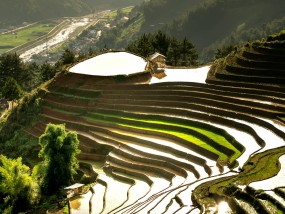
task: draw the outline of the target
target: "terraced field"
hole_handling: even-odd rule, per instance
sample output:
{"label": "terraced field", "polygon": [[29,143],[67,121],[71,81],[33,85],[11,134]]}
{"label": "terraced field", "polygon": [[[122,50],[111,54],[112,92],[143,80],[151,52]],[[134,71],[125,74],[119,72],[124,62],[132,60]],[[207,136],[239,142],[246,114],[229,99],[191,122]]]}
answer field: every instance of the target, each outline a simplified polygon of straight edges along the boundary
{"label": "terraced field", "polygon": [[238,86],[239,82],[248,83],[247,86],[250,87],[250,86],[258,88],[257,84],[258,85],[282,85],[284,88],[285,82],[285,48],[285,33],[284,31],[277,34],[269,37],[265,40],[257,41],[252,43],[248,43],[239,50],[233,52],[227,57],[223,59],[213,67],[211,71],[208,76],[208,83],[220,84],[225,85],[225,84]]}
{"label": "terraced field", "polygon": [[[249,81],[257,76],[255,74],[244,82],[235,81],[234,74],[227,70],[218,70],[223,66],[215,63],[209,76],[207,84],[186,82],[172,82],[148,84],[151,77],[147,72],[129,77],[102,77],[71,73],[62,74],[49,86],[44,98],[40,121],[32,127],[26,128],[26,132],[36,137],[42,134],[47,123],[65,123],[68,130],[76,130],[79,136],[81,153],[79,159],[95,171],[94,185],[86,195],[71,200],[72,213],[196,213],[200,211],[211,213],[217,212],[222,213],[230,212],[245,213],[283,213],[285,196],[283,173],[284,175],[285,133],[284,115],[285,111],[285,88],[282,82],[270,81],[274,78],[263,79],[270,82]],[[259,185],[258,181],[269,179],[273,175],[279,181],[270,186]],[[274,72],[270,75],[280,81],[281,77]],[[252,47],[245,47],[241,50],[251,53]],[[285,71],[279,60],[277,69]],[[280,37],[276,37],[280,44],[284,40]],[[270,58],[271,52],[261,56]],[[268,45],[276,40],[264,42]],[[230,76],[221,78],[222,73]],[[237,57],[230,62],[238,61]]]}

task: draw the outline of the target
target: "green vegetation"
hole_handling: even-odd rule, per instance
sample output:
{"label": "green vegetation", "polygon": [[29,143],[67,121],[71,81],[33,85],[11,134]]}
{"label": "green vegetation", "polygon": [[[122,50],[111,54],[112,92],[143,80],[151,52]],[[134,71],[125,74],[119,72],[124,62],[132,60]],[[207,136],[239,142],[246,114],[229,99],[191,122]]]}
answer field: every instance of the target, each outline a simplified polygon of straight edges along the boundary
{"label": "green vegetation", "polygon": [[36,181],[31,175],[31,171],[28,166],[22,164],[22,159],[20,158],[14,159],[10,159],[0,154],[0,212],[8,214],[13,213],[18,213],[24,211],[32,205],[36,204],[39,200],[39,187]]}
{"label": "green vegetation", "polygon": [[20,45],[38,38],[46,34],[50,31],[55,27],[55,23],[50,22],[52,23],[35,24],[29,27],[16,31],[10,32],[12,33],[4,34],[0,35],[0,54],[2,54],[10,49],[11,49]]}
{"label": "green vegetation", "polygon": [[[235,157],[230,157],[230,160],[229,158],[226,154],[218,150],[204,141],[189,133],[176,130],[174,124],[165,123],[165,124],[173,126],[173,129],[164,127],[159,128],[159,126],[155,126],[155,124],[163,124],[163,122],[160,122],[156,121],[156,122],[140,120],[133,118],[127,118],[111,115],[102,114],[98,113],[90,113],[90,117],[83,117],[89,120],[94,120],[100,122],[120,125],[121,126],[129,127],[143,130],[154,131],[169,134],[177,137],[199,146],[200,147],[210,151],[218,155],[219,157],[219,161],[224,162],[230,162],[234,161],[236,157],[240,155],[240,151],[236,151]],[[141,121],[145,123],[131,123],[127,121]],[[105,119],[100,118],[96,118],[97,114],[99,116],[103,116],[104,118]],[[120,118],[124,120],[116,121],[116,118]],[[178,125],[177,127],[184,127],[179,125]],[[186,127],[186,129],[190,129],[192,128]]]}
{"label": "green vegetation", "polygon": [[118,15],[120,19],[121,18],[125,15],[128,15],[131,11],[133,8],[133,6],[128,6],[130,7],[121,8],[117,10],[115,10],[110,13],[104,17],[102,18],[112,19],[116,18]]}
{"label": "green vegetation", "polygon": [[[105,44],[110,48],[114,49],[124,48],[139,37],[146,33],[152,33],[161,30],[176,38],[180,39],[185,37],[195,45],[199,54],[201,62],[209,62],[213,60],[217,49],[221,49],[231,45],[238,46],[248,41],[265,37],[284,28],[285,19],[284,14],[285,3],[281,0],[276,0],[275,5],[269,0],[262,0],[262,3],[258,0],[248,1],[244,0],[240,1],[236,0],[232,1],[222,0],[206,0],[202,1],[192,0],[183,0],[178,4],[170,0],[150,0],[134,8],[130,14],[130,20],[126,23],[104,33],[99,42],[99,47],[103,48]],[[137,31],[131,31],[133,24],[140,22],[139,27],[133,28]],[[127,37],[125,32],[131,32]],[[264,14],[264,10],[269,12]]]}
{"label": "green vegetation", "polygon": [[22,4],[16,0],[3,0],[0,4],[0,29],[14,25],[18,25],[24,22],[33,22],[41,20],[56,18],[61,17],[72,17],[76,16],[89,14],[100,11],[110,9],[116,9],[133,5],[137,4],[142,2],[144,0],[119,0],[121,1],[113,0],[95,0],[97,1],[89,0],[61,0],[63,1],[49,0],[48,2],[44,0],[30,1],[26,2],[26,4]]}
{"label": "green vegetation", "polygon": [[4,98],[10,101],[12,101],[13,104],[14,102],[14,101],[18,99],[23,95],[23,91],[19,85],[14,78],[9,78],[5,83],[5,84],[2,89],[2,93],[1,93]]}
{"label": "green vegetation", "polygon": [[35,2],[29,1],[25,3],[27,4],[22,4],[16,0],[8,1],[10,0],[2,0],[0,8],[0,18],[1,22],[0,24],[0,28],[6,27],[12,25],[16,25],[21,24],[24,22],[33,22],[41,20],[61,17],[68,16],[76,16],[81,14],[85,14],[91,12],[87,5],[83,1],[79,0],[64,0],[59,2],[55,0],[51,0],[47,2],[43,0],[39,0]]}
{"label": "green vegetation", "polygon": [[[207,206],[206,209],[212,204],[212,200],[211,195],[234,197],[234,194],[231,193],[231,189],[235,186],[242,185],[249,185],[251,182],[263,180],[272,177],[277,174],[280,169],[280,164],[278,160],[281,155],[284,155],[285,147],[269,150],[265,152],[257,154],[250,158],[242,169],[240,173],[234,176],[227,178],[223,178],[208,182],[205,183],[197,187],[194,191],[195,202],[196,200],[199,204],[203,204]],[[205,191],[206,188],[209,191]]]}
{"label": "green vegetation", "polygon": [[[23,63],[16,54],[4,55],[0,57],[0,76],[1,96],[12,100],[19,99],[16,106],[0,120],[0,152],[8,157],[0,155],[0,213],[15,213],[26,211],[33,206],[37,208],[49,209],[52,203],[62,200],[61,188],[77,181],[94,182],[97,176],[92,167],[80,165],[75,155],[79,154],[79,139],[82,152],[79,157],[83,160],[95,161],[107,176],[118,175],[122,178],[132,175],[136,178],[143,173],[147,179],[152,172],[162,176],[169,175],[182,175],[193,172],[197,178],[205,172],[210,176],[215,175],[217,179],[201,184],[194,192],[195,205],[206,207],[206,212],[218,204],[222,198],[236,203],[235,198],[241,199],[250,204],[258,212],[266,211],[263,201],[276,210],[285,208],[261,191],[247,187],[252,182],[265,179],[277,174],[280,168],[279,157],[285,153],[285,147],[273,149],[251,156],[246,164],[235,169],[237,158],[243,153],[243,146],[224,130],[218,128],[213,124],[220,124],[247,134],[263,146],[259,133],[245,123],[251,123],[269,129],[282,140],[283,135],[282,130],[269,125],[267,121],[245,115],[255,108],[269,119],[274,119],[278,116],[285,121],[283,114],[284,94],[284,67],[284,31],[252,44],[248,42],[241,50],[237,50],[231,43],[217,48],[216,57],[222,59],[216,61],[208,79],[213,84],[185,83],[167,83],[152,85],[145,84],[135,85],[122,84],[129,80],[127,76],[107,77],[86,77],[76,74],[61,74],[56,78],[33,91],[40,84],[51,79],[56,73],[77,60],[72,50],[66,49],[59,62],[54,65],[46,63],[42,65]],[[173,14],[179,14],[184,6],[184,12],[189,12],[185,5],[191,1],[182,0],[180,5],[173,1],[150,0],[143,3],[144,6],[119,10],[108,17],[118,20],[126,13],[130,13],[130,19],[121,25],[127,28],[110,30],[106,35],[118,38],[113,44],[105,40],[107,45],[121,45],[135,31],[154,28],[156,33],[145,33],[138,36],[135,41],[129,44],[128,50],[147,57],[157,51],[167,56],[169,65],[180,66],[198,65],[198,57],[195,47],[190,41],[192,29],[200,30],[207,38],[200,35],[202,48],[232,32],[242,33],[256,24],[257,17],[251,17],[249,24],[245,15],[242,21],[239,16],[242,10],[247,16],[254,7],[258,11],[268,5],[268,0],[262,0],[262,6],[256,7],[256,2],[213,0],[178,19],[173,25],[169,25],[162,31],[157,30],[160,24],[151,22],[169,22],[167,7],[173,6]],[[177,143],[198,152],[203,156],[217,159],[217,166],[207,163],[203,157],[193,157],[186,152],[167,145],[152,145],[152,140],[139,139],[135,133],[143,133],[147,139],[149,135],[164,139],[168,137]],[[194,98],[178,95],[179,91],[200,93],[210,101],[199,108],[189,105],[189,112],[180,100]],[[154,99],[147,99],[148,87],[150,93],[167,94],[168,90],[173,92],[171,99],[158,102]],[[222,24],[221,18],[229,17],[229,23],[233,26],[222,32],[212,30],[217,26],[211,22]],[[80,134],[66,131],[65,125],[48,125],[39,140],[34,136],[40,136],[47,122],[67,122],[66,127],[80,130]],[[128,145],[128,140],[136,144],[145,143],[145,150],[140,150]],[[147,153],[147,147],[172,154],[168,156],[161,154]],[[230,177],[222,177],[215,174],[228,170],[227,165],[232,169]],[[186,208],[178,193],[171,201],[176,200],[181,208]],[[276,10],[264,15],[264,23],[272,18]],[[234,106],[237,112],[225,113],[229,106]],[[108,193],[104,197],[104,207],[108,206]],[[22,157],[25,164],[34,167],[33,171],[22,163],[22,159],[17,157]],[[144,95],[146,99],[137,99],[136,94]],[[268,110],[273,105],[278,115]],[[243,87],[239,81],[243,84],[248,83],[252,89]],[[242,208],[237,209],[229,203],[233,211],[239,212]],[[264,77],[265,82],[259,81],[256,76]],[[282,84],[276,85],[268,76]],[[27,93],[20,99],[22,93],[20,87]],[[157,113],[160,104],[166,106]],[[196,170],[194,164],[199,166],[203,172]],[[219,101],[219,105],[213,103],[214,97]],[[247,186],[245,190],[241,190],[240,184]],[[264,139],[265,143],[271,143],[270,139]],[[105,182],[104,176],[100,176],[101,182]],[[173,26],[177,27],[177,32],[172,31]],[[193,33],[193,38],[197,38],[198,33]],[[67,212],[65,204],[60,205]],[[185,179],[183,188],[188,186]],[[176,190],[182,191],[181,184]],[[198,26],[193,22],[201,21]],[[270,73],[261,73],[267,69]],[[261,96],[266,91],[266,98]],[[259,103],[258,96],[264,103]],[[163,14],[158,10],[164,8]],[[129,89],[136,91],[130,94]],[[230,56],[222,60],[230,52]],[[44,159],[41,163],[39,157]],[[148,106],[152,102],[156,104]],[[14,160],[8,158],[19,158]]]}
{"label": "green vegetation", "polygon": [[144,34],[135,41],[129,44],[126,50],[142,56],[147,58],[156,51],[166,56],[168,65],[179,66],[196,66],[198,63],[197,58],[198,60],[198,55],[194,46],[186,37],[181,41],[173,37],[172,38],[167,35],[161,31],[156,32],[158,33],[152,34]]}
{"label": "green vegetation", "polygon": [[218,59],[223,58],[230,54],[230,53],[236,49],[237,48],[232,45],[224,47],[221,48],[218,48],[215,55],[215,59]]}
{"label": "green vegetation", "polygon": [[67,64],[71,64],[75,62],[75,57],[74,53],[70,50],[69,49],[65,49],[65,50],[60,59],[61,63],[65,65]]}
{"label": "green vegetation", "polygon": [[[133,121],[137,121],[145,123],[146,127],[149,126],[146,124],[158,124],[170,126],[173,126],[173,130],[176,127],[181,127],[186,129],[187,130],[193,130],[213,140],[219,144],[224,146],[234,151],[235,153],[231,158],[230,162],[234,160],[240,156],[241,152],[232,145],[225,137],[220,134],[216,133],[215,132],[211,130],[207,130],[206,128],[202,128],[197,126],[195,128],[194,124],[189,125],[185,123],[185,124],[174,122],[169,121],[165,120],[141,119],[133,117],[129,117],[117,115],[104,114],[100,113],[96,113],[96,114],[108,117],[120,118],[125,120],[128,121],[128,120]],[[191,141],[188,136],[188,141],[192,142],[194,141]],[[197,137],[195,142],[199,142],[200,140],[197,141]],[[212,146],[208,145],[210,149],[210,147]],[[182,138],[185,139],[185,136]],[[187,134],[190,135],[190,133]],[[202,143],[205,144],[205,142]]]}
{"label": "green vegetation", "polygon": [[40,175],[41,181],[40,181],[43,192],[48,195],[52,195],[58,191],[60,187],[69,186],[73,180],[74,173],[76,175],[76,170],[79,166],[76,157],[76,155],[80,153],[80,150],[78,150],[79,141],[78,141],[76,132],[67,132],[65,129],[65,125],[60,125],[48,124],[46,128],[45,132],[39,139],[39,143],[42,148],[39,154],[44,160],[43,162],[39,164],[36,168],[38,174]]}

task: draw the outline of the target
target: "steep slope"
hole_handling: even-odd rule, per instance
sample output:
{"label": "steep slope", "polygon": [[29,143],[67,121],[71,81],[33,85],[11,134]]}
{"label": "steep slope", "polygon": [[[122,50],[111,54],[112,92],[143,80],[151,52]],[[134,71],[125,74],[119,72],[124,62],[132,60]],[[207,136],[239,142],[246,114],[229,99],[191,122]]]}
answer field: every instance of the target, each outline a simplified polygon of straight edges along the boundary
{"label": "steep slope", "polygon": [[109,31],[103,33],[103,34],[97,45],[103,48],[107,43],[109,48],[125,48],[129,42],[133,40],[143,33],[156,31],[160,29],[167,24],[171,23],[175,17],[179,17],[190,10],[194,10],[195,9],[206,0],[201,1],[193,0],[182,0],[178,3],[171,0],[152,0],[150,1],[145,1],[140,5],[135,7],[130,14],[128,22],[127,22],[122,25],[117,26]]}
{"label": "steep slope", "polygon": [[168,30],[175,35],[182,36],[186,36],[192,39],[192,40],[199,50],[210,45],[212,43],[225,37],[233,31],[237,29],[241,30],[256,26],[260,26],[265,23],[284,16],[285,2],[281,0],[261,0],[263,1],[257,0],[250,1],[244,0],[220,0],[218,1],[209,1],[209,3],[188,14],[187,16],[175,21],[173,27]]}

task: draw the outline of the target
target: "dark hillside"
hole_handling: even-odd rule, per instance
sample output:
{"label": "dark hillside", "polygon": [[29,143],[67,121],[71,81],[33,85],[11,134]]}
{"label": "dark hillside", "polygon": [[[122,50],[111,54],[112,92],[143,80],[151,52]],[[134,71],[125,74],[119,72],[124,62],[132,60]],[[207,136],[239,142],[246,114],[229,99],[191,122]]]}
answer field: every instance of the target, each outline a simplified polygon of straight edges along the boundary
{"label": "dark hillside", "polygon": [[142,29],[147,31],[151,31],[154,28],[160,27],[164,24],[166,24],[173,20],[176,17],[178,17],[182,14],[189,11],[189,10],[193,10],[200,5],[203,1],[197,0],[180,0],[178,5],[178,3],[177,2],[170,0],[153,0],[145,2],[136,9],[144,14],[145,22]]}
{"label": "dark hillside", "polygon": [[199,1],[193,0],[189,1],[181,0],[178,5],[175,1],[165,0],[150,0],[134,8],[129,21],[122,26],[118,26],[103,35],[99,44],[100,48],[107,44],[109,48],[125,48],[130,41],[135,39],[144,33],[162,30],[178,38],[182,38],[186,37],[196,46],[200,56],[200,62],[208,62],[212,60],[217,49],[227,45],[239,45],[245,42],[265,37],[273,33],[281,30],[284,26],[284,21],[285,1],[281,0],[210,0]]}
{"label": "dark hillside", "polygon": [[240,32],[254,27],[261,28],[263,25],[276,19],[280,19],[284,16],[285,2],[281,0],[254,0],[250,1],[246,0],[220,0],[218,1],[210,1],[199,8],[195,11],[191,12],[186,16],[175,20],[171,26],[169,26],[168,31],[177,36],[181,37],[186,36],[190,38],[193,43],[197,46],[198,50],[201,50],[217,41],[221,40],[233,32]]}
{"label": "dark hillside", "polygon": [[38,21],[43,19],[60,17],[65,16],[74,16],[86,13],[90,11],[87,5],[80,0],[64,0],[60,1],[52,0],[47,1],[43,0],[29,0],[25,1],[15,0],[0,0],[0,27],[18,24],[25,22]]}
{"label": "dark hillside", "polygon": [[145,1],[140,5],[135,7],[131,12],[129,16],[130,20],[122,25],[118,26],[103,34],[101,38],[97,44],[98,47],[103,48],[106,44],[110,48],[125,48],[130,42],[146,32],[153,32],[157,31],[162,28],[167,24],[170,24],[174,18],[179,17],[191,10],[195,10],[201,4],[207,0],[197,1],[199,0],[180,0],[178,5],[174,0],[151,0],[149,1]]}

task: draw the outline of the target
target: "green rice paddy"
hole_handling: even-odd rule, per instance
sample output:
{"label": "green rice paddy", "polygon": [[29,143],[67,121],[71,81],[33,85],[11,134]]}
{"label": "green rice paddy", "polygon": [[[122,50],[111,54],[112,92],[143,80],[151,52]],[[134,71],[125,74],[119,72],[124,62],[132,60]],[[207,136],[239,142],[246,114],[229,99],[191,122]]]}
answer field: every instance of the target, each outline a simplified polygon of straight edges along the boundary
{"label": "green rice paddy", "polygon": [[[134,118],[123,117],[112,115],[103,114],[97,113],[92,113],[92,117],[85,117],[85,119],[90,120],[95,120],[95,121],[118,125],[133,128],[144,130],[153,131],[169,134],[177,137],[197,145],[218,155],[220,161],[228,161],[232,162],[241,155],[241,152],[239,151],[222,136],[210,131],[195,127],[192,127],[184,125],[173,123],[163,121],[143,120],[138,119]],[[222,145],[227,147],[235,152],[233,156],[229,157],[225,154],[219,151],[200,139],[190,134],[178,131],[174,131],[170,129],[154,128],[147,127],[148,122],[150,124],[161,124],[191,129],[196,131],[207,136],[218,143]],[[135,121],[142,122],[146,123],[146,126],[129,124],[128,121]],[[111,119],[113,118],[117,118],[125,120],[127,122],[117,122]],[[104,116],[104,120],[96,118],[96,115],[100,116]]]}

